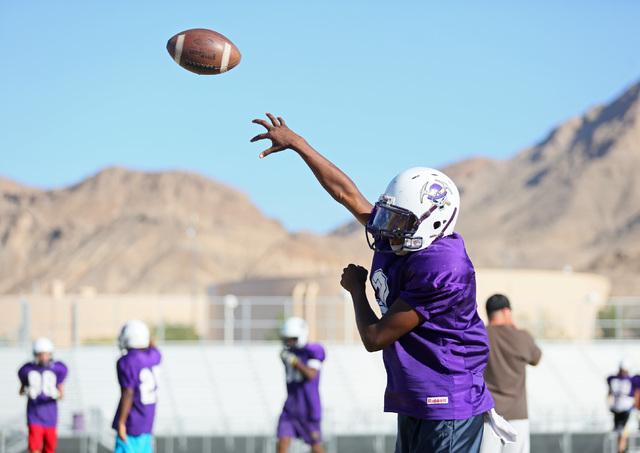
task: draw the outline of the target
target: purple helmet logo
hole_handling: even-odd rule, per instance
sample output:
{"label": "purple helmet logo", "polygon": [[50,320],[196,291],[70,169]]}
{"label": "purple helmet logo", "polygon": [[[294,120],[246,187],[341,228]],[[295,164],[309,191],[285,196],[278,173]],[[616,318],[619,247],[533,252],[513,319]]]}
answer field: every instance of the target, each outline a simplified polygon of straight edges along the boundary
{"label": "purple helmet logo", "polygon": [[434,205],[441,209],[446,205],[450,204],[448,200],[447,201],[448,190],[447,186],[443,182],[438,181],[429,185],[425,184],[421,189],[420,198],[421,203],[424,203],[424,197],[426,196],[429,201]]}

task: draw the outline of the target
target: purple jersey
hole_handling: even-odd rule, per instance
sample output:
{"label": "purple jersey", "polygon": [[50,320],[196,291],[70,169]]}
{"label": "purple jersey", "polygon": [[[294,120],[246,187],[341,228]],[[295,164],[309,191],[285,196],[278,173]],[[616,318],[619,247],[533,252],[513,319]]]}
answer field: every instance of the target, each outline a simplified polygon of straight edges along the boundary
{"label": "purple jersey", "polygon": [[620,375],[610,376],[607,378],[607,382],[609,390],[609,394],[612,398],[610,406],[610,410],[614,412],[625,412],[630,411],[633,407],[635,402],[634,393],[639,383],[638,376],[632,378],[631,376],[618,374]]}
{"label": "purple jersey", "polygon": [[387,386],[385,394],[385,410],[428,420],[462,420],[485,412],[495,406],[483,378],[483,373],[488,361],[489,349],[486,329],[477,312],[475,273],[473,266],[467,255],[462,238],[455,233],[435,241],[424,249],[403,255],[388,253],[374,253],[370,279],[383,315],[396,299],[401,299],[426,318],[424,322],[383,350],[383,357],[387,375]]}
{"label": "purple jersey", "polygon": [[[126,422],[127,435],[134,436],[152,433],[157,398],[158,380],[158,366],[161,360],[161,354],[156,348],[150,347],[146,349],[129,349],[126,355],[122,356],[117,362],[117,375],[121,389],[133,389],[133,403]],[[120,404],[111,427],[117,430],[117,425],[120,414]]]}
{"label": "purple jersey", "polygon": [[325,352],[322,346],[316,343],[309,343],[301,349],[291,349],[291,352],[295,353],[301,363],[318,370],[314,379],[310,380],[305,378],[300,371],[285,362],[286,372],[288,397],[285,402],[283,411],[292,417],[297,417],[306,420],[320,421],[321,417],[321,403],[319,393],[320,365],[325,360]]}
{"label": "purple jersey", "polygon": [[28,396],[27,411],[27,423],[39,425],[45,427],[55,427],[57,423],[57,399],[59,395],[58,385],[62,383],[67,375],[68,369],[64,363],[51,360],[47,366],[41,366],[34,362],[30,362],[22,366],[18,372],[18,376],[22,385],[25,387]]}

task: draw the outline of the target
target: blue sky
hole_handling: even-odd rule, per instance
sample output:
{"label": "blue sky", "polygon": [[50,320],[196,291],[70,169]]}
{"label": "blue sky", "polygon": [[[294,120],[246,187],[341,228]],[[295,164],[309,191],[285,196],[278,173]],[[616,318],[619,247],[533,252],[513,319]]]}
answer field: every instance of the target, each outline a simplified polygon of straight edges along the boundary
{"label": "blue sky", "polygon": [[[225,2],[203,1],[0,1],[0,38],[3,45],[3,62],[0,68],[0,176],[30,186],[47,189],[66,187],[113,165],[144,171],[186,170],[201,174],[245,192],[266,216],[280,220],[290,231],[305,230],[324,233],[350,220],[349,214],[323,191],[295,153],[280,153],[261,160],[257,157],[269,142],[250,144],[249,139],[264,129],[250,122],[268,111],[284,118],[290,126],[351,177],[367,198],[374,202],[394,175],[411,166],[441,167],[476,155],[505,160],[544,137],[557,125],[599,103],[609,103],[640,78],[640,59],[638,55],[640,3],[634,0],[509,2],[505,1],[333,1]],[[242,51],[242,63],[226,74],[200,77],[179,67],[165,50],[168,38],[189,28],[209,28],[224,34]]]}

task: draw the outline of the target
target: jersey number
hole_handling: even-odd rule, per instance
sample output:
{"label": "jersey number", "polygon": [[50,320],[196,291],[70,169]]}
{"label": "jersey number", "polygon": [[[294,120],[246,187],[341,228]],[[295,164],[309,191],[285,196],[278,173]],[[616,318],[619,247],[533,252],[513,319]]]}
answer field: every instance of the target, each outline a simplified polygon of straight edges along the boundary
{"label": "jersey number", "polygon": [[59,396],[59,392],[57,388],[57,378],[54,372],[49,370],[45,370],[41,373],[37,371],[33,370],[28,373],[28,393],[30,399],[35,399],[41,394],[54,399]]}
{"label": "jersey number", "polygon": [[387,303],[387,299],[389,294],[389,290],[387,278],[381,269],[376,270],[371,279],[372,285],[375,291],[377,301],[383,315],[387,312],[388,308]]}
{"label": "jersey number", "polygon": [[632,382],[630,380],[616,379],[612,379],[610,384],[612,392],[616,397],[623,396],[631,395],[632,386]]}
{"label": "jersey number", "polygon": [[140,397],[142,404],[146,405],[155,404],[157,401],[157,393],[158,383],[159,367],[154,365],[151,369],[147,368],[142,368],[139,373],[140,385],[139,387],[140,391]]}
{"label": "jersey number", "polygon": [[304,378],[301,372],[296,368],[288,364],[286,364],[286,377],[287,383],[298,382],[303,382]]}

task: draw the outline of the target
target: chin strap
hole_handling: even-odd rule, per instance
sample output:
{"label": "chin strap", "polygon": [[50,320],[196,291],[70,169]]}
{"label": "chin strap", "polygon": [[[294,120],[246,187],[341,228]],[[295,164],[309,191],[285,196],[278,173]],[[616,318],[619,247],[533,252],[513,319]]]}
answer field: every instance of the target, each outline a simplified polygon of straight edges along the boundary
{"label": "chin strap", "polygon": [[440,238],[444,236],[444,233],[451,224],[451,223],[455,217],[457,212],[457,208],[454,208],[454,210],[449,220],[440,233],[437,238]]}

